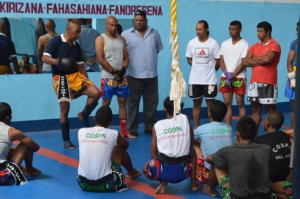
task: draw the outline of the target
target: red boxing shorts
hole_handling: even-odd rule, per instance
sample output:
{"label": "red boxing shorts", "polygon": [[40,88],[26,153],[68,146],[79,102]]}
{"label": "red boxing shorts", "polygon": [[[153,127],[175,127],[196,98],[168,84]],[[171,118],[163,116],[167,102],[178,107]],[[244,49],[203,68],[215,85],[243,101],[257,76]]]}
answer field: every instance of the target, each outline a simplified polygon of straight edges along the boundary
{"label": "red boxing shorts", "polygon": [[246,79],[244,78],[235,78],[234,82],[233,80],[230,87],[226,87],[225,80],[226,82],[226,77],[221,77],[220,81],[219,92],[224,93],[233,93],[240,95],[245,95],[246,93]]}

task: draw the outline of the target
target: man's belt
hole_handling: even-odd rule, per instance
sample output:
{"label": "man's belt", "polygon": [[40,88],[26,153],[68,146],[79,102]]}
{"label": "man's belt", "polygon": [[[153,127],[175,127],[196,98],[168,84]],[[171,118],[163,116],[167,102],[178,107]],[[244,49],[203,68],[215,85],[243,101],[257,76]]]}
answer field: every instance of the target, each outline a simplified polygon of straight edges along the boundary
{"label": "man's belt", "polygon": [[188,155],[183,156],[179,157],[170,157],[162,153],[159,153],[158,156],[158,160],[161,162],[171,163],[174,164],[185,163],[189,161],[190,160],[190,156]]}

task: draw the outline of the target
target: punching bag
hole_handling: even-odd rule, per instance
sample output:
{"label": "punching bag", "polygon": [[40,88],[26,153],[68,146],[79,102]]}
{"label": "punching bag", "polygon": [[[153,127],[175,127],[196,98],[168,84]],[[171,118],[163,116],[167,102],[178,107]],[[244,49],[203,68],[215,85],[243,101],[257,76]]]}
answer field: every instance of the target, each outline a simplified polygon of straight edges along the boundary
{"label": "punching bag", "polygon": [[2,23],[3,21],[7,30],[6,36],[10,39],[11,39],[11,33],[10,24],[8,18],[4,17],[5,18],[0,18],[0,20]]}

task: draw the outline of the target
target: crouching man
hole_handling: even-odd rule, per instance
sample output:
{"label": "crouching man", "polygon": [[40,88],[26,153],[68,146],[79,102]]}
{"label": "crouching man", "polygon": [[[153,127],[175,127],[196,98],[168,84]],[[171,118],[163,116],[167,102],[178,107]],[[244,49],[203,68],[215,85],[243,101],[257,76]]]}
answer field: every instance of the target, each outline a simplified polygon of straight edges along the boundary
{"label": "crouching man", "polygon": [[193,133],[186,116],[180,113],[173,119],[173,103],[168,96],[164,101],[164,110],[168,118],[166,119],[158,121],[154,126],[152,130],[151,160],[145,163],[143,171],[145,176],[151,180],[155,180],[161,182],[155,192],[157,194],[164,194],[168,183],[178,183],[184,180],[191,175],[191,190],[197,190],[198,186],[196,185],[195,170],[191,163],[192,161],[194,166],[196,162],[196,157],[193,146]]}

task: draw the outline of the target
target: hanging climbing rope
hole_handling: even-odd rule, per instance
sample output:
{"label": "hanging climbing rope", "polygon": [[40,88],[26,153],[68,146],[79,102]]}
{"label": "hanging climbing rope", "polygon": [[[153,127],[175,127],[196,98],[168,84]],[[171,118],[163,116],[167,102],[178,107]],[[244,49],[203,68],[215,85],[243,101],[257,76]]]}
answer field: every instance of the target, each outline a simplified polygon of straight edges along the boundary
{"label": "hanging climbing rope", "polygon": [[181,108],[180,105],[182,101],[182,97],[185,97],[186,83],[180,70],[179,61],[178,51],[179,47],[178,42],[177,21],[177,0],[170,0],[171,12],[170,11],[171,29],[170,42],[172,46],[172,54],[171,75],[171,81],[170,98],[174,103],[174,118],[178,112],[179,113]]}

